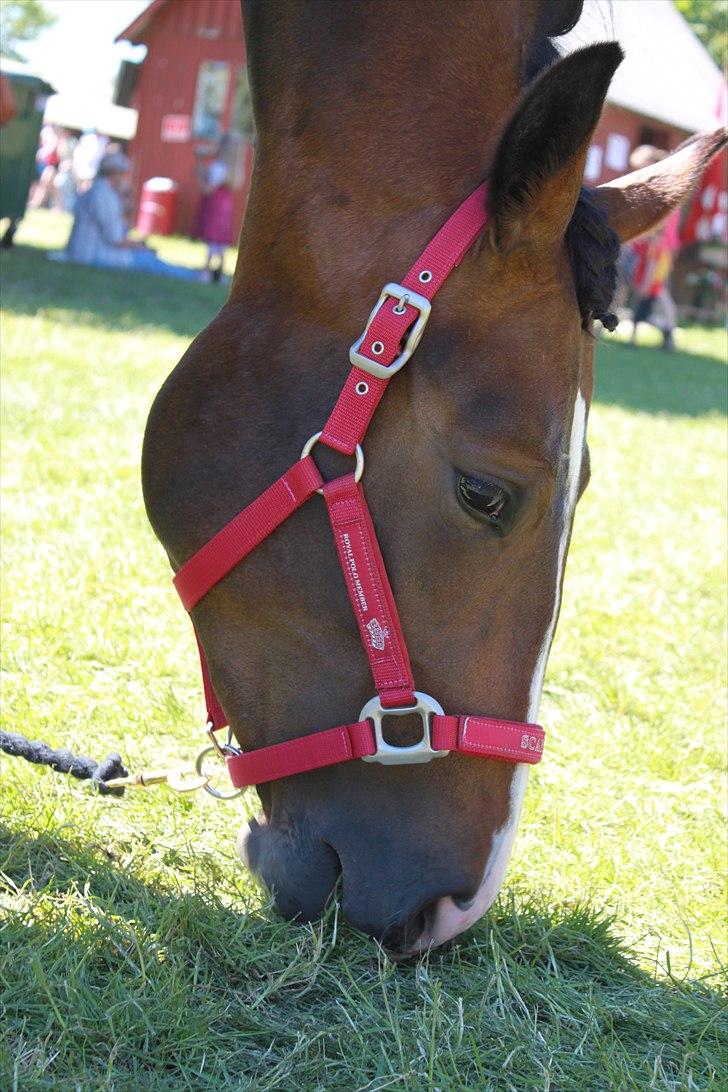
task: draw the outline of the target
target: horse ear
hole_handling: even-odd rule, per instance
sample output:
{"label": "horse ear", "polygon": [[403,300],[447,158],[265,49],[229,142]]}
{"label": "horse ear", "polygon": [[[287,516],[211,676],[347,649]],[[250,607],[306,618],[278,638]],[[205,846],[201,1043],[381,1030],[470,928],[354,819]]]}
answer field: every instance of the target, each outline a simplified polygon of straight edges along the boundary
{"label": "horse ear", "polygon": [[713,156],[725,146],[727,138],[725,130],[721,128],[711,132],[702,133],[690,138],[671,154],[655,164],[640,169],[603,185],[591,191],[593,198],[606,215],[610,224],[623,243],[652,229],[663,217],[684,200]]}
{"label": "horse ear", "polygon": [[606,42],[577,51],[558,61],[530,86],[505,131],[496,152],[489,189],[490,238],[499,250],[506,251],[519,243],[544,244],[553,243],[562,238],[573,213],[579,194],[590,140],[598,122],[610,81],[624,54],[617,42]]}

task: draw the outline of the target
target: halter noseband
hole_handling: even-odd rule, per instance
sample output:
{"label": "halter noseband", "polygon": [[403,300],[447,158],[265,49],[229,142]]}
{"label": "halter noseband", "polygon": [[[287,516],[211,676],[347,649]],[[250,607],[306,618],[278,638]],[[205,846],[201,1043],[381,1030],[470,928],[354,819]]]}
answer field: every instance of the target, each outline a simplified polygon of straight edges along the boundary
{"label": "halter noseband", "polygon": [[[210,736],[225,756],[233,785],[238,789],[358,758],[388,765],[424,763],[453,751],[493,759],[534,764],[541,760],[545,733],[539,725],[475,716],[447,716],[435,699],[416,691],[400,621],[360,479],[365,465],[361,442],[391,377],[406,364],[419,342],[430,313],[432,299],[480,233],[486,221],[486,184],[482,184],[459,206],[427,246],[400,284],[387,283],[369,318],[366,329],[350,350],[351,370],[324,429],[306,441],[300,460],[227,524],[179,569],[173,582],[188,612],[228,573],[316,492],[321,493],[327,506],[335,547],[378,694],[363,707],[358,721],[244,753],[230,744],[220,747],[213,733],[230,723],[213,689],[204,652],[198,640]],[[310,452],[317,442],[356,458],[356,471],[324,483]],[[422,720],[422,739],[412,746],[395,746],[383,739],[382,718],[414,714]]]}

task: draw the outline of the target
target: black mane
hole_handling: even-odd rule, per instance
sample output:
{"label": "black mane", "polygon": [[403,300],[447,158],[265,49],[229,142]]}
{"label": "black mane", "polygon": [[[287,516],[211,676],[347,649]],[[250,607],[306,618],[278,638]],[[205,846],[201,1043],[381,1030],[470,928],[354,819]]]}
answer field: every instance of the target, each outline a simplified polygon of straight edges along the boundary
{"label": "black mane", "polygon": [[598,319],[607,330],[615,330],[619,318],[610,310],[617,286],[617,269],[616,265],[620,250],[620,242],[616,233],[610,226],[606,216],[596,203],[589,188],[582,188],[572,219],[567,229],[566,239],[583,327],[588,328],[594,319]]}

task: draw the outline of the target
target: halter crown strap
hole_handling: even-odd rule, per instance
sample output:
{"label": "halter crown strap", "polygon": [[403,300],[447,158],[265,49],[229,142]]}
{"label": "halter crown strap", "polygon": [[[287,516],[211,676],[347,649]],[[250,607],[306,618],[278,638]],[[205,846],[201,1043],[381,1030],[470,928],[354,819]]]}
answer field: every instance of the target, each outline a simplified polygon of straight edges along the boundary
{"label": "halter crown strap", "polygon": [[[353,365],[338,400],[321,434],[321,441],[344,454],[352,454],[357,444],[362,442],[370,422],[391,378],[408,359],[401,360],[396,369],[383,375],[371,374],[370,365],[390,367],[403,354],[401,346],[407,332],[424,312],[411,301],[420,296],[427,304],[423,326],[429,315],[429,304],[480,233],[486,222],[486,184],[482,183],[458,208],[440,229],[405,276],[401,285],[387,285],[373,312],[364,334],[352,348],[350,355]],[[401,288],[399,296],[386,294],[388,290]]]}
{"label": "halter crown strap", "polygon": [[[416,348],[429,317],[431,301],[477,237],[486,222],[486,185],[482,184],[457,208],[412,266],[401,283],[386,284],[363,333],[350,349],[351,370],[325,427],[306,443],[302,457],[263,493],[237,515],[180,568],[173,581],[188,612],[245,557],[316,492],[324,494],[339,562],[379,697],[366,705],[359,721],[242,754],[228,747],[228,767],[235,787],[257,784],[358,758],[392,764],[428,761],[452,751],[500,760],[531,763],[540,762],[545,732],[537,725],[471,716],[446,716],[434,700],[416,692],[407,650],[392,591],[359,477],[363,466],[362,440],[391,377],[402,368]],[[398,748],[385,742],[380,722],[386,712],[401,716],[415,711],[422,717],[423,737],[419,744]],[[357,472],[324,483],[309,451],[317,440],[344,454],[357,454]],[[214,690],[202,646],[198,640],[208,717],[213,730],[229,723]]]}

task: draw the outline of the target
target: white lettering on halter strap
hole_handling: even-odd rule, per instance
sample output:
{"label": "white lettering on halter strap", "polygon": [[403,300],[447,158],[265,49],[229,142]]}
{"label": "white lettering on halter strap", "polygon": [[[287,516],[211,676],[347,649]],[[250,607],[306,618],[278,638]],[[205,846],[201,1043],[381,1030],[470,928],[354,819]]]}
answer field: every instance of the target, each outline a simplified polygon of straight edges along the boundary
{"label": "white lettering on halter strap", "polygon": [[347,564],[361,609],[363,613],[368,613],[368,604],[362,586],[352,548],[349,533],[343,532],[342,538]]}

